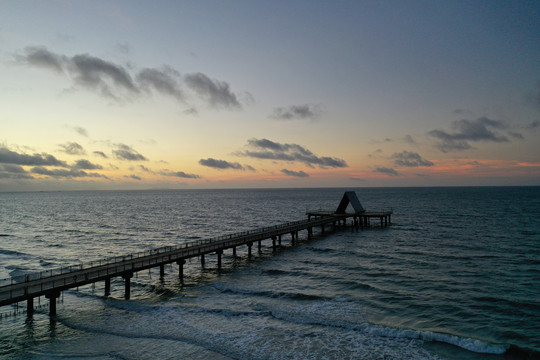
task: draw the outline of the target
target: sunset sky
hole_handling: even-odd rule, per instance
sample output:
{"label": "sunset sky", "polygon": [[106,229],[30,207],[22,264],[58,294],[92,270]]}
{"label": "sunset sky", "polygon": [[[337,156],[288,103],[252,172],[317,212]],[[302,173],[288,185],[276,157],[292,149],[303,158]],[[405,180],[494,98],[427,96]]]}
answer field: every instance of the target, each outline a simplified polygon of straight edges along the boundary
{"label": "sunset sky", "polygon": [[540,185],[540,5],[539,1],[44,1],[0,1],[0,191],[45,190],[193,188],[423,186],[474,185]]}

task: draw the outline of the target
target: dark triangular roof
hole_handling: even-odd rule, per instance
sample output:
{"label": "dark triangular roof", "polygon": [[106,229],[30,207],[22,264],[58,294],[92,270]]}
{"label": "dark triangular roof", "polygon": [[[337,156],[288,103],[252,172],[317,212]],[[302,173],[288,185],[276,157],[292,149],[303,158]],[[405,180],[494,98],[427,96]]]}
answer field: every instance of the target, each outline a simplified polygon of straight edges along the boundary
{"label": "dark triangular roof", "polygon": [[353,191],[349,191],[345,192],[337,209],[335,213],[340,214],[346,213],[345,212],[349,203],[350,203],[354,209],[355,213],[358,213],[366,211],[365,210],[361,204],[355,192]]}

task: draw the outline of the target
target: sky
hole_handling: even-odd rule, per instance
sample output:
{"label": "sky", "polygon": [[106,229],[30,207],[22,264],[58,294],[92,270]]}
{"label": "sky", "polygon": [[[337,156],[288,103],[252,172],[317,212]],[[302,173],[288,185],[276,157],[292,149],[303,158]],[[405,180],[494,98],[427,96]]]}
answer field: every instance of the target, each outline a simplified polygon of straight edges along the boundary
{"label": "sky", "polygon": [[25,1],[0,0],[0,191],[324,187],[540,185],[540,3],[536,1],[296,1]]}

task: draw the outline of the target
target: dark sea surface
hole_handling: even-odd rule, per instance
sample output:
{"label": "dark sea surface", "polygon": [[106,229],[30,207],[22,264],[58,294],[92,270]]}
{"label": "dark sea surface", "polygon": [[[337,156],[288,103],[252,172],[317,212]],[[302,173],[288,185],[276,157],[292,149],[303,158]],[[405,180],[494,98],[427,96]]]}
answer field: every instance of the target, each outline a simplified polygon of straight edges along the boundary
{"label": "dark sea surface", "polygon": [[345,190],[354,190],[367,209],[393,209],[392,227],[363,230],[346,229],[322,234],[318,228],[312,241],[301,231],[299,243],[292,248],[289,236],[283,236],[283,247],[273,254],[270,240],[263,242],[262,252],[247,260],[247,247],[239,247],[234,259],[231,250],[224,251],[222,271],[217,271],[217,256],[207,255],[204,269],[196,257],[185,264],[185,287],[180,286],[177,265],[166,265],[164,280],[159,279],[159,268],[138,272],[131,281],[131,300],[123,300],[124,286],[121,278],[112,279],[112,295],[105,298],[103,282],[63,292],[56,317],[48,318],[48,299],[36,299],[36,314],[29,320],[24,313],[25,305],[0,307],[0,359],[208,359],[539,359],[540,355],[540,187],[473,187],[469,188],[377,188],[341,189],[138,191],[0,193],[0,279],[242,231],[305,218],[306,210],[336,208]]}

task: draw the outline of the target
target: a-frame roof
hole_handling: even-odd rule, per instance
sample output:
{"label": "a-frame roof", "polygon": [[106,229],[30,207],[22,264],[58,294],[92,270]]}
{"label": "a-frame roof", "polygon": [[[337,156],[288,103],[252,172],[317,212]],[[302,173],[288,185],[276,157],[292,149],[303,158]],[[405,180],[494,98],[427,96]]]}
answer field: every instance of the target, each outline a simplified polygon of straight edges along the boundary
{"label": "a-frame roof", "polygon": [[351,204],[356,214],[357,213],[364,212],[365,210],[361,204],[355,192],[353,191],[349,191],[345,192],[337,209],[335,213],[338,214],[344,214],[346,211],[348,205]]}

